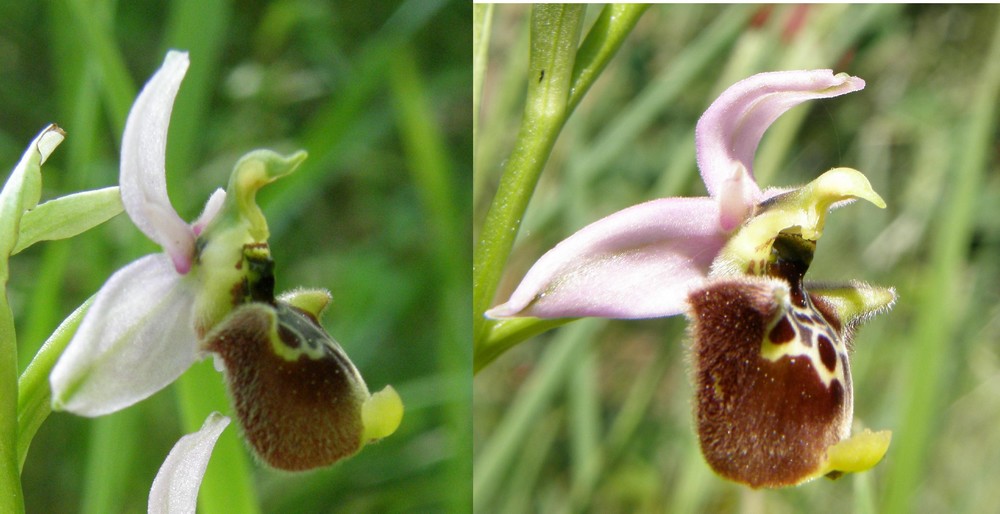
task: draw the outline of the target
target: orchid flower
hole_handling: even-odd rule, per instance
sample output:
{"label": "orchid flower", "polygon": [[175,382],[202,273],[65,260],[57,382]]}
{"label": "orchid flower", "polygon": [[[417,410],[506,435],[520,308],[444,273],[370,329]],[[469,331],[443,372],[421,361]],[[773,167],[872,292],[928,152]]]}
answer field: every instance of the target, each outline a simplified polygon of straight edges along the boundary
{"label": "orchid flower", "polygon": [[753,177],[752,160],[766,128],[787,110],[807,100],[834,97],[864,88],[862,79],[825,70],[760,73],[728,88],[706,111],[696,126],[697,161],[709,197],[659,199],[629,207],[586,226],[540,257],[507,301],[485,313],[495,320],[512,317],[565,318],[587,316],[615,318],[648,318],[684,314],[691,320],[696,387],[698,433],[703,453],[711,467],[722,476],[756,487],[776,487],[797,484],[817,476],[869,469],[881,459],[888,447],[890,434],[866,432],[849,439],[853,413],[853,398],[846,346],[856,326],[873,314],[888,309],[895,300],[895,291],[856,282],[819,286],[802,282],[825,223],[826,211],[860,198],[884,209],[885,204],[860,172],[847,168],[831,169],[803,187],[762,190]]}
{"label": "orchid flower", "polygon": [[[50,376],[54,408],[94,417],[119,410],[143,399],[168,385],[196,361],[212,353],[224,374],[247,440],[267,464],[284,469],[306,469],[326,465],[358,451],[364,444],[387,436],[397,429],[402,415],[402,403],[391,385],[373,396],[344,350],[323,330],[318,318],[331,297],[324,291],[303,290],[275,297],[266,219],[254,200],[258,189],[291,172],[305,159],[305,151],[285,157],[264,149],[251,152],[237,162],[225,191],[217,190],[209,199],[202,215],[190,226],[175,212],[167,196],[164,159],[170,112],[188,65],[187,53],[170,51],[163,65],[141,91],[130,113],[123,134],[120,188],[124,208],[137,227],[165,251],[143,257],[116,272],[103,286]],[[253,351],[230,351],[254,341]],[[248,390],[246,383],[268,387]],[[303,457],[287,457],[288,451]]]}

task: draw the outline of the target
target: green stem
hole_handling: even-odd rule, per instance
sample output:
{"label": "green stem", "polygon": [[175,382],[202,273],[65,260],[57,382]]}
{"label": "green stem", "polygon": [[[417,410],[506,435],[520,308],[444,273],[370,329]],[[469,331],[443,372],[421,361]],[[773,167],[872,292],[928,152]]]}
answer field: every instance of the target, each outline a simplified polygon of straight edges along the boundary
{"label": "green stem", "polygon": [[24,513],[23,494],[20,483],[20,471],[16,456],[17,440],[17,407],[16,400],[18,392],[17,378],[17,358],[13,316],[6,295],[6,275],[3,279],[4,291],[0,296],[0,512]]}
{"label": "green stem", "polygon": [[564,320],[540,322],[536,320],[501,328],[501,324],[484,318],[483,314],[492,302],[526,208],[556,139],[566,120],[620,47],[648,6],[644,5],[609,5],[604,8],[580,46],[576,49],[583,11],[565,6],[541,5],[532,10],[528,92],[525,113],[514,149],[506,164],[498,190],[486,219],[474,257],[474,367],[477,372],[504,352],[524,340],[568,321]]}
{"label": "green stem", "polygon": [[473,305],[474,349],[477,360],[490,329],[490,323],[483,316],[493,298],[528,203],[556,139],[568,115],[567,106],[574,63],[585,7],[580,5],[540,4],[533,8],[531,16],[531,38],[527,98],[524,116],[514,149],[507,161],[498,189],[486,218],[479,243],[475,249],[473,261]]}
{"label": "green stem", "polygon": [[568,100],[567,114],[573,111],[619,49],[626,37],[633,29],[641,16],[648,8],[650,4],[609,4],[603,9],[578,50],[572,75],[570,94]]}
{"label": "green stem", "polygon": [[543,319],[530,317],[525,317],[498,321],[492,324],[488,341],[475,356],[474,370],[475,374],[509,349],[530,338],[580,318]]}

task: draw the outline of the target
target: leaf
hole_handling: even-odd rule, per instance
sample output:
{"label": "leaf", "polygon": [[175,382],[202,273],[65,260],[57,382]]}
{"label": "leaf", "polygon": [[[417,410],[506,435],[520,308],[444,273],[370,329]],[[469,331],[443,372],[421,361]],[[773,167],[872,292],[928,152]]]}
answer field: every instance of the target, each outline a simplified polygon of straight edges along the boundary
{"label": "leaf", "polygon": [[36,243],[42,241],[63,239],[75,236],[101,224],[122,212],[123,207],[118,187],[109,187],[103,189],[81,192],[61,197],[44,203],[32,210],[25,212],[22,218],[17,242],[11,253],[16,254]]}
{"label": "leaf", "polygon": [[[0,195],[0,252],[3,256],[4,264],[17,242],[20,222],[24,212],[35,207],[40,197],[41,185],[40,167],[54,148],[64,139],[65,133],[57,126],[53,124],[45,128],[29,146],[7,181]],[[6,279],[6,265],[3,265],[4,275]]]}

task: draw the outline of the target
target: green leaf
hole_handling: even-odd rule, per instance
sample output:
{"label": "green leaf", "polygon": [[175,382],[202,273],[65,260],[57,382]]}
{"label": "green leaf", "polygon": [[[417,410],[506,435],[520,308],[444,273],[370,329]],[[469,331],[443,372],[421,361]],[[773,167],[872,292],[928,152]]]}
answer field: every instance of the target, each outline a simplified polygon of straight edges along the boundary
{"label": "green leaf", "polygon": [[17,241],[22,214],[27,210],[34,207],[40,197],[41,185],[40,167],[54,148],[63,140],[65,133],[55,125],[50,125],[43,130],[29,146],[0,193],[0,282],[4,290],[0,297],[0,512],[24,512],[23,496],[20,484],[19,462],[17,456],[17,435],[18,431],[17,412],[18,385],[17,380],[17,345],[13,314],[7,301],[6,288],[9,277],[8,259]]}
{"label": "green leaf", "polygon": [[123,208],[118,187],[110,187],[102,189],[72,194],[48,201],[29,211],[25,212],[21,220],[20,233],[11,254],[17,254],[31,245],[41,241],[64,239],[75,236],[103,223],[122,212]]}
{"label": "green leaf", "polygon": [[53,124],[45,128],[29,146],[12,173],[0,194],[0,252],[4,256],[1,276],[6,284],[7,272],[6,259],[16,245],[22,216],[24,212],[35,207],[40,198],[41,184],[40,166],[52,151],[65,138],[65,133],[57,126]]}

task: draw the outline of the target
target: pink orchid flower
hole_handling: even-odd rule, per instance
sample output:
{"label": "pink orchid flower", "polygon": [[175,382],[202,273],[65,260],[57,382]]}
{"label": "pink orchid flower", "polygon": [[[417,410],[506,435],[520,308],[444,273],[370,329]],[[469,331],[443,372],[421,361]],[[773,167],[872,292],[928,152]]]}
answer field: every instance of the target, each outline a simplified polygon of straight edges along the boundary
{"label": "pink orchid flower", "polygon": [[527,316],[543,318],[581,317],[642,318],[671,316],[685,312],[688,292],[704,282],[712,263],[737,228],[750,218],[757,204],[784,191],[774,190],[762,191],[754,179],[752,165],[754,153],[767,127],[783,113],[806,100],[834,97],[862,89],[866,85],[862,79],[824,70],[761,73],[731,86],[712,104],[699,121],[696,130],[697,162],[710,197],[657,199],[629,207],[586,226],[550,250],[533,265],[508,301],[487,311],[486,316],[497,319]]}
{"label": "pink orchid flower", "polygon": [[887,451],[890,433],[865,431],[852,437],[853,395],[847,347],[856,326],[871,315],[888,309],[895,300],[895,291],[856,282],[838,285],[817,285],[803,282],[825,223],[827,210],[861,198],[883,209],[885,204],[860,172],[847,168],[833,168],[800,188],[762,190],[754,179],[751,162],[764,130],[783,113],[806,100],[832,97],[863,89],[862,79],[825,70],[762,73],[741,81],[724,92],[699,120],[696,131],[697,160],[709,197],[659,199],[624,209],[581,229],[541,257],[506,303],[487,311],[486,316],[499,319],[511,317],[568,318],[574,317],[645,318],[684,314],[690,319],[697,430],[704,459],[721,476],[754,487],[784,487],[825,475],[832,477],[872,468]]}

